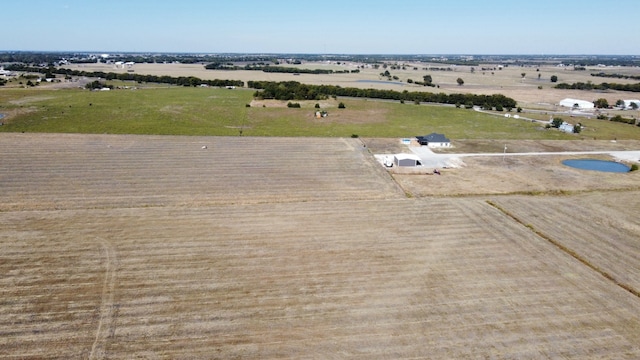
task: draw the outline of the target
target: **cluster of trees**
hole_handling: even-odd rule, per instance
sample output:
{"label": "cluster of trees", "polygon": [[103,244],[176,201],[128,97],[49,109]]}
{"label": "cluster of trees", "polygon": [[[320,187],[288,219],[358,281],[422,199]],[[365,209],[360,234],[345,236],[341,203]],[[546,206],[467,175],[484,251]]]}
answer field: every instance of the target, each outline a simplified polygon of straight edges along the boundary
{"label": "cluster of trees", "polygon": [[415,103],[426,102],[448,104],[470,104],[474,106],[489,106],[493,108],[500,107],[510,109],[515,108],[517,104],[515,100],[500,94],[488,95],[431,93],[427,92],[415,92],[374,89],[344,88],[339,86],[327,85],[313,85],[303,84],[294,81],[286,82],[252,81],[248,81],[248,87],[258,89],[253,95],[259,99],[296,100],[322,100],[331,97],[343,96],[347,97],[368,98],[384,99],[402,101],[411,101]]}
{"label": "cluster of trees", "polygon": [[[593,102],[595,107],[598,108],[604,108],[602,109],[610,108],[610,106],[607,99],[603,98],[599,98]],[[625,104],[624,100],[620,99],[618,99],[614,105],[621,108],[625,108]],[[632,103],[628,106],[633,110],[637,110],[638,106],[636,102],[630,102]]]}
{"label": "cluster of trees", "polygon": [[594,84],[590,82],[577,82],[572,84],[562,83],[557,84],[554,88],[561,89],[584,90],[616,90],[621,91],[640,92],[640,83],[632,84],[624,84],[608,83]]}
{"label": "cluster of trees", "polygon": [[[415,84],[426,86],[435,87],[437,86],[433,83],[432,76],[430,75],[425,75],[424,77],[423,75],[423,80],[422,82],[418,81],[415,81]],[[414,81],[406,81],[410,83]]]}
{"label": "cluster of trees", "polygon": [[640,122],[636,123],[636,119],[630,118],[625,118],[620,115],[616,115],[610,118],[607,116],[603,114],[597,116],[598,121],[599,120],[603,120],[616,122],[629,124],[632,125],[637,125],[640,126]]}
{"label": "cluster of trees", "polygon": [[140,83],[160,83],[184,86],[198,86],[204,84],[210,86],[230,86],[243,87],[245,82],[237,80],[203,80],[193,76],[185,77],[178,77],[150,75],[144,75],[132,73],[118,73],[98,71],[94,72],[83,71],[61,68],[49,67],[45,68],[39,67],[30,67],[23,65],[13,64],[6,69],[13,71],[35,72],[44,74],[48,77],[54,77],[54,74],[64,75],[67,79],[72,76],[81,77],[94,77],[109,80],[134,81]]}
{"label": "cluster of trees", "polygon": [[623,79],[627,79],[640,80],[640,76],[629,75],[619,74],[607,74],[603,72],[599,72],[601,73],[592,73],[591,76],[596,77],[615,78]]}
{"label": "cluster of trees", "polygon": [[95,90],[99,89],[106,88],[112,89],[114,87],[106,85],[106,83],[96,80],[94,81],[86,84],[85,87],[87,89],[91,90]]}
{"label": "cluster of trees", "polygon": [[[620,115],[615,115],[609,119],[609,121],[616,122],[624,123],[627,124],[634,125],[636,124],[636,120],[632,118],[624,118]],[[640,127],[640,122],[639,125]]]}

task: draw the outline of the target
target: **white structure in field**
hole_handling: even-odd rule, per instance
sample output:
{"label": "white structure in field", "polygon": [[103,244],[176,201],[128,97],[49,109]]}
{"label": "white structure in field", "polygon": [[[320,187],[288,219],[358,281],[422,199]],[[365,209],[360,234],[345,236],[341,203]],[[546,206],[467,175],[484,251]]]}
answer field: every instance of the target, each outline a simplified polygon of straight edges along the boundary
{"label": "white structure in field", "polygon": [[624,109],[633,109],[632,104],[635,104],[636,109],[640,109],[640,100],[635,99],[633,100],[623,100],[624,104]]}
{"label": "white structure in field", "polygon": [[420,166],[422,165],[421,161],[422,161],[420,157],[414,154],[410,154],[403,153],[399,154],[395,154],[394,157],[393,162],[395,166],[404,167],[411,167]]}
{"label": "white structure in field", "polygon": [[562,100],[561,100],[559,104],[561,106],[579,110],[591,110],[595,108],[595,106],[593,102],[582,100],[576,99],[566,98]]}
{"label": "white structure in field", "polygon": [[573,133],[574,131],[574,125],[564,122],[560,125],[559,130],[564,132],[567,133]]}

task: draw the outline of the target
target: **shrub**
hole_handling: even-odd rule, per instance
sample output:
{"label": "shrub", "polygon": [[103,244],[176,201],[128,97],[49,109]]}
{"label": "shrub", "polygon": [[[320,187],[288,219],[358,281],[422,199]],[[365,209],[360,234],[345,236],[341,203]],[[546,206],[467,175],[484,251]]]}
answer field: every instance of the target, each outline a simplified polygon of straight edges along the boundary
{"label": "shrub", "polygon": [[298,103],[293,103],[289,102],[287,105],[287,107],[292,108],[299,108],[302,106]]}
{"label": "shrub", "polygon": [[636,164],[632,164],[630,168],[630,171],[637,171],[638,169],[638,165]]}
{"label": "shrub", "polygon": [[338,108],[342,109],[346,108],[345,104],[342,102],[340,102],[338,106]]}

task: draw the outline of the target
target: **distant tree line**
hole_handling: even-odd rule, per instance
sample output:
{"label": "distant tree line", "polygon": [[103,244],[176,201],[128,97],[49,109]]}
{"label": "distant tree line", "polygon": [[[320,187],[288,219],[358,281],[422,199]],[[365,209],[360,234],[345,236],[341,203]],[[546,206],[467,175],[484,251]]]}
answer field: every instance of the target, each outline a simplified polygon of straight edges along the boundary
{"label": "distant tree line", "polygon": [[621,91],[640,92],[640,83],[632,84],[624,84],[608,83],[594,84],[590,82],[577,82],[572,84],[562,83],[557,84],[554,88],[561,89],[584,90],[616,90]]}
{"label": "distant tree line", "polygon": [[261,71],[269,73],[273,73],[312,74],[322,74],[345,73],[359,73],[360,69],[350,70],[342,70],[320,69],[306,69],[290,67],[274,66],[259,64],[249,64],[242,66],[226,63],[216,63],[212,63],[205,65],[205,69],[210,70],[246,70]]}
{"label": "distant tree line", "polygon": [[160,83],[183,86],[198,86],[204,84],[210,86],[230,86],[243,87],[245,82],[238,80],[203,80],[193,76],[185,77],[178,77],[150,75],[144,75],[132,73],[118,73],[98,71],[91,72],[61,68],[49,67],[45,68],[39,67],[31,67],[23,65],[14,64],[7,67],[8,70],[14,71],[33,72],[45,74],[46,77],[54,77],[47,74],[56,74],[63,75],[68,78],[72,76],[81,77],[86,77],[99,78],[109,80],[134,81],[140,83]]}
{"label": "distant tree line", "polygon": [[599,72],[601,73],[592,73],[591,76],[596,77],[615,78],[623,79],[627,79],[640,80],[640,76],[629,75],[619,74],[607,74],[603,72]]}
{"label": "distant tree line", "polygon": [[411,101],[415,103],[426,102],[448,104],[470,104],[478,106],[504,107],[510,109],[515,108],[517,104],[515,100],[500,94],[488,95],[462,94],[451,94],[439,93],[398,91],[374,89],[347,88],[330,85],[313,85],[303,84],[294,81],[284,82],[254,81],[248,81],[248,87],[258,89],[254,94],[257,99],[297,100],[322,100],[331,97],[343,96],[347,97],[368,98],[384,99],[402,101]]}
{"label": "distant tree line", "polygon": [[[355,62],[374,64],[381,64],[391,62],[416,62],[474,66],[489,63],[493,64],[500,63],[511,64],[515,66],[536,65],[542,63],[548,63],[551,59],[545,55],[488,55],[476,54],[471,58],[465,55],[448,55],[444,56],[422,55],[388,55],[324,54],[277,53],[269,54],[235,54],[227,53],[209,54],[187,53],[125,53],[109,54],[108,60],[115,61],[132,61],[138,63],[166,63],[177,62],[185,64],[220,62],[258,62],[263,61],[278,64],[281,60],[288,63],[322,61]],[[101,54],[93,52],[44,52],[22,51],[0,51],[0,63],[22,63],[35,65],[42,64],[51,65],[64,59],[70,63],[97,62]],[[615,66],[640,66],[640,60],[637,56],[627,55],[593,55],[573,56],[554,56],[552,60],[564,63],[576,64],[581,67],[598,65]]]}

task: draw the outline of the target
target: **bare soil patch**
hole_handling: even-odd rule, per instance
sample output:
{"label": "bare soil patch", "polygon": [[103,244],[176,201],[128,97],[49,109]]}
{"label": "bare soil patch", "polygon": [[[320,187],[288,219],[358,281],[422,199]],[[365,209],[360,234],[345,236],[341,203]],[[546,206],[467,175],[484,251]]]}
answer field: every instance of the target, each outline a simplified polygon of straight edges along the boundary
{"label": "bare soil patch", "polygon": [[[0,341],[0,358],[19,358],[391,358],[476,359],[483,358],[633,359],[640,357],[640,298],[620,285],[638,290],[640,269],[638,194],[614,178],[600,177],[600,186],[581,193],[558,196],[493,195],[489,190],[495,182],[518,190],[527,179],[531,160],[465,159],[466,167],[437,175],[391,175],[371,157],[368,148],[397,146],[379,139],[351,139],[72,135],[46,134],[0,134],[0,184]],[[546,173],[567,189],[593,186],[576,171],[561,171],[551,162],[530,170]],[[610,278],[579,261],[576,256],[604,270]],[[416,195],[408,199],[398,184]],[[451,193],[424,189],[448,187]],[[635,173],[627,176],[638,184]],[[564,245],[562,250],[548,239]]]}

